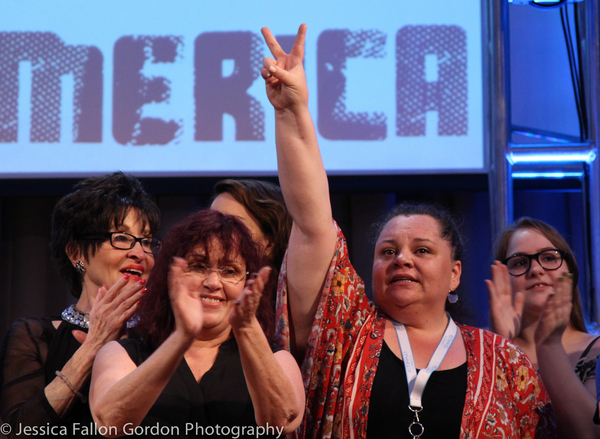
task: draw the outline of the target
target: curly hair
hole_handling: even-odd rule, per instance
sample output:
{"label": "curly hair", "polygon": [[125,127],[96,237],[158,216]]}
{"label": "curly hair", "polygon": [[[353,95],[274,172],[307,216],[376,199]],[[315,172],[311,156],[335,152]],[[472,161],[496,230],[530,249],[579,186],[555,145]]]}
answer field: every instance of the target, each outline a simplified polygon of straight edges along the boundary
{"label": "curly hair", "polygon": [[[257,272],[264,264],[259,245],[253,241],[250,232],[244,224],[233,216],[210,210],[201,210],[190,215],[172,228],[164,239],[162,250],[156,258],[155,264],[148,281],[148,290],[143,299],[138,314],[140,319],[136,329],[147,347],[155,349],[171,334],[175,327],[175,319],[170,303],[168,288],[168,279],[172,258],[176,256],[186,259],[200,248],[205,254],[209,254],[214,240],[218,241],[225,256],[232,259],[239,255],[245,263],[247,272]],[[272,336],[274,317],[273,306],[269,295],[262,294],[256,316],[269,340]]]}
{"label": "curly hair", "polygon": [[77,298],[81,296],[83,276],[75,270],[66,252],[69,247],[80,250],[85,258],[94,254],[103,242],[81,239],[83,235],[109,232],[113,228],[118,230],[130,212],[134,211],[139,214],[144,228],[149,228],[151,235],[157,235],[160,225],[160,212],[154,201],[144,190],[140,181],[119,171],[108,175],[88,178],[76,184],[73,191],[59,200],[53,209],[50,248],[53,257],[57,263],[60,273],[67,282],[72,295]]}
{"label": "curly hair", "polygon": [[527,217],[522,217],[505,229],[498,238],[495,245],[495,259],[501,261],[505,260],[509,255],[507,254],[511,239],[516,232],[520,230],[527,229],[536,230],[549,240],[555,248],[565,252],[565,260],[570,273],[573,274],[572,301],[572,308],[570,318],[570,325],[576,330],[588,333],[584,320],[580,294],[578,287],[579,272],[577,263],[572,251],[566,240],[563,237],[556,229],[543,221]]}

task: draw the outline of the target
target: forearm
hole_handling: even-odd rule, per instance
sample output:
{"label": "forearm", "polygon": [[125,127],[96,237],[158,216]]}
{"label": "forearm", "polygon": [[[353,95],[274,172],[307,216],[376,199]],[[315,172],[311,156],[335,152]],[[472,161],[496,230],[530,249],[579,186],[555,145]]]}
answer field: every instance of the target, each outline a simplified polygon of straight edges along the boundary
{"label": "forearm", "polygon": [[294,327],[292,344],[298,353],[304,349],[313,321],[325,276],[335,249],[337,235],[332,219],[327,178],[321,157],[312,120],[307,106],[299,106],[291,110],[276,111],[276,124],[279,179],[287,206],[294,221],[289,241],[287,261],[287,278],[291,321]]}
{"label": "forearm", "polygon": [[59,372],[64,376],[64,378],[57,376],[45,387],[44,392],[48,402],[59,416],[64,416],[78,397],[65,380],[69,382],[73,388],[79,392],[84,386],[90,377],[94,359],[102,345],[84,343],[74,354]]}
{"label": "forearm", "polygon": [[[46,342],[35,338],[41,337],[42,327],[33,321],[13,325],[5,341],[4,355],[0,361],[3,368],[2,396],[0,400],[0,416],[13,427],[13,433],[18,425],[26,426],[55,424],[68,414],[77,397],[69,385],[60,377],[54,376],[49,383],[46,381],[44,363],[46,356],[40,358],[35,343]],[[84,387],[90,376],[93,360],[99,348],[89,343],[84,343],[75,352],[60,371],[78,393]]]}
{"label": "forearm", "polygon": [[327,177],[322,161],[313,121],[306,105],[299,105],[291,109],[275,110],[277,155],[279,180],[286,203],[295,224],[306,235],[321,233],[323,228],[327,230],[331,229],[331,210]]}
{"label": "forearm", "polygon": [[[173,332],[148,359],[125,375],[114,378],[110,371],[112,354],[102,359],[97,376],[95,369],[92,381],[92,388],[90,394],[90,407],[94,418],[99,426],[116,427],[120,435],[125,424],[129,424],[134,428],[140,424],[160,395],[178,366],[186,350],[190,344],[190,339]],[[123,355],[127,354],[123,349]]]}
{"label": "forearm", "polygon": [[588,391],[575,374],[565,351],[560,343],[543,343],[536,346],[540,374],[551,399],[554,409],[560,434],[564,439],[575,437],[582,439],[600,437],[600,426],[594,425],[592,421],[595,410],[596,401],[593,395]]}
{"label": "forearm", "polygon": [[[257,320],[253,318],[253,323],[248,327],[233,330],[239,348],[241,360],[249,392],[252,400],[255,413],[255,418],[258,425],[269,425],[284,428],[284,432],[291,432],[297,428],[301,420],[301,415],[303,408],[303,391],[298,370],[298,378],[302,395],[298,395],[298,386],[295,388],[290,378],[275,357]],[[295,377],[292,370],[290,376]]]}

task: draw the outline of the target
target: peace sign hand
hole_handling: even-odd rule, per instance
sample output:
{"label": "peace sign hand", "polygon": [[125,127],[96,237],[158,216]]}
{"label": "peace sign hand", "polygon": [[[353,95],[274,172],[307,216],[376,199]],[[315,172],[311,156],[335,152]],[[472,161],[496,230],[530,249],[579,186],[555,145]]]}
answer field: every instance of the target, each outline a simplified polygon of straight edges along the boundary
{"label": "peace sign hand", "polygon": [[289,54],[285,53],[269,29],[264,26],[261,31],[274,59],[268,57],[264,58],[261,74],[265,81],[267,95],[271,103],[276,110],[290,109],[298,105],[308,105],[308,92],[303,65],[306,24],[302,24],[299,28],[294,44]]}

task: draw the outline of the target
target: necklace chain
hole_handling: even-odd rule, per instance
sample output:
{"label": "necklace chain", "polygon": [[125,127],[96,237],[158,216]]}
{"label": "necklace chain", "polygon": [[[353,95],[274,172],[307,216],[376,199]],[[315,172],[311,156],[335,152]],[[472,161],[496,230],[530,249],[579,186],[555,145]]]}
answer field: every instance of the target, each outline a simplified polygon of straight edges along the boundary
{"label": "necklace chain", "polygon": [[[85,329],[89,329],[89,314],[81,311],[77,309],[75,305],[71,305],[61,313],[62,320]],[[128,320],[126,324],[127,328],[132,328],[136,326],[139,320],[139,316],[134,316]]]}

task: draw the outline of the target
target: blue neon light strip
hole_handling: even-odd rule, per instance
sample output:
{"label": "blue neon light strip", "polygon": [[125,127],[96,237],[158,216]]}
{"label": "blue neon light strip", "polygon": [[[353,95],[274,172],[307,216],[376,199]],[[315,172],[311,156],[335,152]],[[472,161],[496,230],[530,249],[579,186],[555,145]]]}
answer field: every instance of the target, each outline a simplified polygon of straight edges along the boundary
{"label": "blue neon light strip", "polygon": [[583,172],[515,172],[511,174],[513,178],[525,179],[546,178],[553,179],[576,178],[583,178]]}

